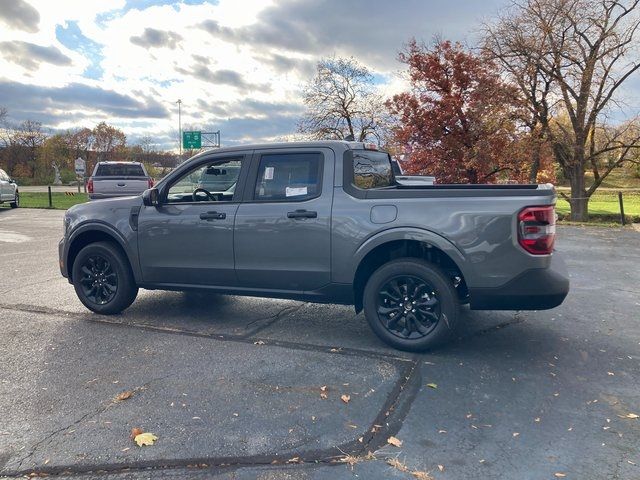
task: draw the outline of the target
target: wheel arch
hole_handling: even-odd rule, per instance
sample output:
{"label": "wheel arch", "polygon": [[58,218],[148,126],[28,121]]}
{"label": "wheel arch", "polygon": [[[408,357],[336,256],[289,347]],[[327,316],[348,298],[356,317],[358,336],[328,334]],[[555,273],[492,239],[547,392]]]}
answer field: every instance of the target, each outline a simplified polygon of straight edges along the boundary
{"label": "wheel arch", "polygon": [[452,282],[455,277],[459,277],[459,295],[463,298],[467,296],[466,279],[470,273],[470,266],[461,252],[449,241],[433,232],[416,229],[411,230],[387,231],[371,238],[360,247],[355,255],[355,262],[356,268],[353,274],[354,302],[357,313],[363,309],[363,298],[364,288],[368,279],[374,271],[384,264],[394,259],[406,257],[423,259],[438,266],[452,277]]}
{"label": "wheel arch", "polygon": [[127,250],[125,241],[117,232],[105,225],[101,224],[88,224],[80,227],[74,232],[68,242],[69,246],[66,255],[66,268],[69,280],[72,281],[73,264],[80,250],[89,244],[104,241],[111,243],[117,247],[125,257],[134,276],[136,279],[136,273],[134,268],[134,264]]}

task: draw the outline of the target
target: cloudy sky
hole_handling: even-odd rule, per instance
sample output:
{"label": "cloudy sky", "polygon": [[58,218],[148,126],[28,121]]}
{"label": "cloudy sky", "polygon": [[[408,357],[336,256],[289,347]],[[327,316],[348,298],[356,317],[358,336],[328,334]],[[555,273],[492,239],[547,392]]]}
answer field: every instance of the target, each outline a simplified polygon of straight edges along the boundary
{"label": "cloudy sky", "polygon": [[313,75],[316,61],[324,56],[352,56],[373,70],[378,87],[389,94],[403,87],[398,74],[402,67],[397,61],[397,53],[411,36],[429,42],[435,35],[472,43],[477,26],[505,5],[506,0],[397,0],[393,2],[377,0],[184,0],[180,1],[160,0],[0,0],[0,105],[8,108],[10,121],[37,120],[52,131],[86,126],[91,128],[103,120],[122,129],[132,143],[148,134],[159,148],[177,148],[178,112],[176,101],[182,99],[182,129],[221,130],[222,144],[280,139],[295,131],[296,122],[302,113],[301,88]]}

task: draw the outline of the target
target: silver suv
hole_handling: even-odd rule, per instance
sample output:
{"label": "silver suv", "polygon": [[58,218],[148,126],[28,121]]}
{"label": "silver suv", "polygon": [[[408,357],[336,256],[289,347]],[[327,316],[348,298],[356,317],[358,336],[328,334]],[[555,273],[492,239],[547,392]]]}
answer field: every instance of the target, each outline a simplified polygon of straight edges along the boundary
{"label": "silver suv", "polygon": [[18,187],[14,180],[11,179],[4,170],[0,169],[0,204],[6,202],[10,203],[11,208],[17,208],[19,205],[19,194]]}

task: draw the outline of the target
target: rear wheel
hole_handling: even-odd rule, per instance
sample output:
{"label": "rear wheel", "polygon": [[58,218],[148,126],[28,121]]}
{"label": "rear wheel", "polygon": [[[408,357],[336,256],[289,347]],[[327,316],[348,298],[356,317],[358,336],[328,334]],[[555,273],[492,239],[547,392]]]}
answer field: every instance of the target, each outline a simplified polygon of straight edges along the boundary
{"label": "rear wheel", "polygon": [[364,309],[365,315],[373,331],[386,343],[398,349],[410,351],[421,351],[433,348],[447,341],[454,331],[458,317],[459,303],[455,288],[448,278],[436,266],[415,258],[402,258],[387,263],[374,272],[365,286],[364,295]]}
{"label": "rear wheel", "polygon": [[17,190],[15,193],[14,201],[9,203],[11,208],[15,208],[19,207],[19,193]]}
{"label": "rear wheel", "polygon": [[80,300],[88,309],[101,314],[113,314],[118,313],[130,306],[136,298],[138,290],[127,260],[123,253],[110,242],[97,242],[86,246],[78,253],[73,264],[72,275],[74,288]]}

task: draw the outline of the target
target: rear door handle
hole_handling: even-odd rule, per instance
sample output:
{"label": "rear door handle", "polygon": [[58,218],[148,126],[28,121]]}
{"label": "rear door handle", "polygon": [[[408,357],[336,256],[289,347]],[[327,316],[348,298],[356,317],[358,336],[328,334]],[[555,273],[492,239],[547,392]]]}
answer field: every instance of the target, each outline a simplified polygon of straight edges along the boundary
{"label": "rear door handle", "polygon": [[287,218],[317,218],[317,212],[315,211],[301,210],[295,210],[295,211],[287,213]]}
{"label": "rear door handle", "polygon": [[126,183],[118,183],[117,186],[122,187],[126,186]]}
{"label": "rear door handle", "polygon": [[212,212],[208,212],[202,213],[199,215],[200,219],[205,220],[218,220],[225,219],[226,217],[226,213],[221,213],[213,211]]}

